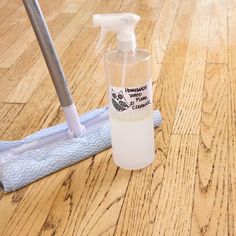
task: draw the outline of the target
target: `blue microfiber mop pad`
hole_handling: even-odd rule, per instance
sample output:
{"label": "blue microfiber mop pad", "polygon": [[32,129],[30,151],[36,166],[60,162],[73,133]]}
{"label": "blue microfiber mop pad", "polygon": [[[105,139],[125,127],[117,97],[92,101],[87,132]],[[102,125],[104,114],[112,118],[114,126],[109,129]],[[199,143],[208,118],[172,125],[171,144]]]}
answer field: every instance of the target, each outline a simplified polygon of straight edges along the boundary
{"label": "blue microfiber mop pad", "polygon": [[[21,140],[13,141],[0,141],[0,152],[12,147],[16,145],[16,144],[20,146],[21,145],[25,143],[27,143],[38,140],[40,138],[48,136],[60,131],[67,130],[68,128],[68,127],[67,123],[61,123],[63,124],[58,124],[58,125],[43,129],[28,136]],[[95,117],[104,112],[107,108],[108,107],[103,107],[105,108],[95,109],[90,111],[80,116],[80,120],[82,124],[83,123]]]}
{"label": "blue microfiber mop pad", "polygon": [[[39,179],[65,167],[69,166],[94,155],[110,147],[111,147],[110,126],[108,121],[95,131],[88,134],[82,137],[70,139],[71,140],[61,141],[56,143],[36,150],[30,150],[22,154],[8,160],[7,157],[0,156],[0,184],[5,192],[11,192],[23,187]],[[0,142],[0,151],[10,148],[14,145],[19,144],[19,145],[36,140],[39,138],[48,136],[59,131],[65,130],[68,128],[66,123],[58,125],[37,132],[19,141],[6,141]],[[81,116],[81,123],[82,123],[94,117],[103,112],[105,108],[93,110]],[[162,119],[159,111],[154,111],[154,126],[160,126]]]}

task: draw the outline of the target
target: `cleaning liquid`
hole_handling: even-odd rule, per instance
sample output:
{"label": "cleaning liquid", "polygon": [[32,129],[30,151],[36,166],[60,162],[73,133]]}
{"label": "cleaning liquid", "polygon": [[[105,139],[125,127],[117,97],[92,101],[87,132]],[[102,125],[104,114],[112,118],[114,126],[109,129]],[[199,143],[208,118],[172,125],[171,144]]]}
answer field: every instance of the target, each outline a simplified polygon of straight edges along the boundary
{"label": "cleaning liquid", "polygon": [[144,168],[152,163],[155,157],[154,132],[152,100],[152,83],[150,73],[150,55],[147,50],[141,49],[136,49],[136,41],[134,31],[135,26],[140,19],[137,15],[129,13],[121,13],[117,14],[110,14],[94,15],[94,26],[101,26],[101,33],[99,44],[107,32],[111,31],[117,33],[118,43],[118,49],[108,51],[105,55],[105,66],[106,78],[108,82],[109,112],[111,128],[111,134],[113,158],[114,163],[122,168],[131,170]]}
{"label": "cleaning liquid", "polygon": [[134,117],[131,119],[121,119],[114,114],[110,114],[111,128],[111,133],[113,152],[113,159],[116,164],[121,167],[125,169],[139,169],[148,166],[153,161],[155,157],[154,152],[154,139],[153,118],[153,114],[149,111],[142,117],[138,118]]}

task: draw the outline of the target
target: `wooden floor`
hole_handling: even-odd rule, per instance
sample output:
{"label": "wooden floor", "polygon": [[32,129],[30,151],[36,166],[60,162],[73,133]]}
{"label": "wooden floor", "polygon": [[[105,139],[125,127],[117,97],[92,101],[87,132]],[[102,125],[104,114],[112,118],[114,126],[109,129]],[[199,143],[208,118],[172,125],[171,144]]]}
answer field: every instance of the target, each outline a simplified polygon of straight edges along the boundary
{"label": "wooden floor", "polygon": [[[113,163],[111,157],[111,149],[87,160],[58,172],[16,192],[9,194],[0,193],[0,235],[87,235],[91,236],[102,235],[182,235],[236,235],[236,13],[236,0],[115,0],[111,1],[73,0],[58,0],[52,1],[40,0],[41,4],[80,113],[107,104],[106,91],[102,58],[104,50],[96,51],[95,46],[99,36],[99,29],[92,28],[92,17],[93,13],[133,12],[138,14],[143,18],[137,28],[138,47],[148,48],[152,55],[154,108],[161,110],[164,119],[163,126],[155,131],[156,148],[157,152],[155,162],[149,167],[140,171],[127,171],[117,168]],[[62,122],[64,118],[49,75],[24,9],[20,0],[0,0],[0,139],[5,140],[19,139],[40,129]],[[107,47],[115,47],[115,36],[110,34],[106,42]]]}

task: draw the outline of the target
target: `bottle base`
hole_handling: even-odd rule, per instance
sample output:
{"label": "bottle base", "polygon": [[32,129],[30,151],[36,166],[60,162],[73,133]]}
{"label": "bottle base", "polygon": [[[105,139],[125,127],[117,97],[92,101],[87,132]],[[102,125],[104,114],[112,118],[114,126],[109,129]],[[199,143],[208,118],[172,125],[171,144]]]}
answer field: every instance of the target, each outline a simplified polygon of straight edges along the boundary
{"label": "bottle base", "polygon": [[129,166],[123,165],[119,163],[118,163],[113,159],[114,164],[121,168],[125,170],[130,170],[128,171],[135,170],[140,170],[146,168],[152,164],[154,160],[150,162],[146,163],[144,163],[141,165],[133,166]]}

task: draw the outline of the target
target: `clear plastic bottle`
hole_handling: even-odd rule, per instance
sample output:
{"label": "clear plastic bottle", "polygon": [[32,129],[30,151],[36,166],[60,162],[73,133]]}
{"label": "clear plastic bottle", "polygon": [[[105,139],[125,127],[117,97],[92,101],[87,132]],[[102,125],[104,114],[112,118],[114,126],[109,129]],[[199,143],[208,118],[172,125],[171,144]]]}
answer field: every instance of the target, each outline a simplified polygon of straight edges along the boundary
{"label": "clear plastic bottle", "polygon": [[113,50],[105,54],[105,66],[106,78],[108,82],[109,110],[110,115],[113,158],[115,164],[125,169],[141,169],[151,164],[155,158],[154,137],[153,115],[152,102],[152,94],[151,87],[152,87],[150,71],[150,56],[147,50],[137,49],[135,51],[125,52],[117,50]]}
{"label": "clear plastic bottle", "polygon": [[117,34],[118,46],[118,50],[114,50],[108,51],[105,55],[105,68],[106,78],[108,82],[109,110],[110,119],[113,157],[115,164],[122,168],[131,170],[144,168],[152,163],[155,157],[154,138],[154,128],[152,102],[152,85],[150,71],[150,56],[147,50],[136,48],[136,41],[134,29],[140,17],[131,13],[121,13],[117,14],[102,14],[93,16],[93,22],[95,27],[101,27],[101,33],[99,45],[107,32],[114,32]]}

